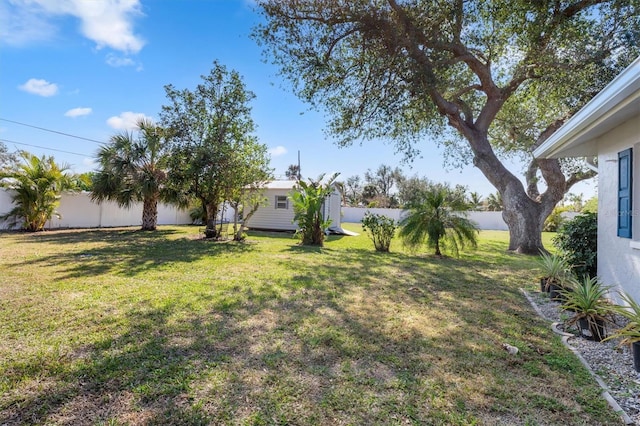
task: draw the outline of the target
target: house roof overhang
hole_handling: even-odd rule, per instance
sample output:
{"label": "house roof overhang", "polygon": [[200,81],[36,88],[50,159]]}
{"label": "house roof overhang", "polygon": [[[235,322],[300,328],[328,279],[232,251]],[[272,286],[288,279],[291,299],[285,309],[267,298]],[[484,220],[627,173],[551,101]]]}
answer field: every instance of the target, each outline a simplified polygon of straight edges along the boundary
{"label": "house roof overhang", "polygon": [[584,157],[596,156],[598,152],[598,138],[612,129],[635,116],[640,115],[640,56],[613,80],[599,93],[540,146],[534,150],[534,157],[541,158]]}

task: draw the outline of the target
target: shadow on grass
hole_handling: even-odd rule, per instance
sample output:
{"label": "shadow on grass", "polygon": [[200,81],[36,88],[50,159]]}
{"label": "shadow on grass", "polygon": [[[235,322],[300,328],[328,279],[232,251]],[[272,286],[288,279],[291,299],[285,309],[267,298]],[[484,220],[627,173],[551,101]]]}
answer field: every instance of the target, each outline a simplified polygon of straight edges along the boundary
{"label": "shadow on grass", "polygon": [[119,230],[106,230],[63,232],[58,232],[25,239],[25,241],[46,242],[53,244],[82,245],[82,250],[61,250],[48,255],[31,258],[9,264],[14,266],[43,265],[57,265],[63,271],[59,279],[77,278],[115,273],[127,276],[133,276],[157,268],[177,263],[189,263],[208,256],[231,255],[247,252],[253,250],[252,244],[247,242],[215,241],[190,236],[176,237],[176,230],[141,231],[117,229]]}
{"label": "shadow on grass", "polygon": [[158,239],[162,239],[179,232],[175,229],[158,229],[154,231],[144,231],[137,227],[118,227],[116,228],[63,229],[48,230],[34,233],[22,232],[18,233],[25,237],[24,242],[33,243],[75,244],[84,243],[109,242],[125,239],[129,239],[134,238],[140,240],[152,241]]}
{"label": "shadow on grass", "polygon": [[119,424],[108,422],[126,413],[130,422],[136,424],[209,424],[211,419],[200,409],[191,405],[187,393],[199,365],[215,365],[227,356],[212,348],[215,339],[210,339],[207,330],[210,325],[193,320],[189,332],[183,332],[170,324],[175,307],[167,306],[159,309],[143,309],[130,311],[127,318],[130,326],[118,335],[109,336],[85,346],[76,348],[73,356],[63,369],[50,371],[37,360],[32,364],[25,362],[22,367],[25,372],[39,371],[49,377],[53,385],[33,389],[21,395],[15,395],[13,403],[0,409],[0,424],[54,423],[67,424]]}
{"label": "shadow on grass", "polygon": [[[195,309],[189,302],[168,300],[162,307],[141,304],[128,309],[117,332],[93,338],[89,343],[74,346],[68,357],[26,360],[10,374],[18,380],[0,407],[0,424],[101,422],[107,424],[364,424],[588,424],[592,419],[575,401],[569,376],[579,370],[579,362],[570,358],[551,332],[533,313],[517,290],[519,276],[513,272],[495,273],[497,258],[486,256],[484,260],[444,259],[360,249],[307,248],[294,245],[283,249],[285,256],[273,257],[283,275],[278,281],[238,282],[215,293],[192,296],[206,309]],[[602,400],[584,401],[584,406],[602,414],[606,409]],[[519,357],[512,357],[501,348],[503,341],[520,347]],[[196,254],[178,254],[188,249],[180,246],[176,253],[184,262]],[[108,317],[93,328],[110,330]]]}

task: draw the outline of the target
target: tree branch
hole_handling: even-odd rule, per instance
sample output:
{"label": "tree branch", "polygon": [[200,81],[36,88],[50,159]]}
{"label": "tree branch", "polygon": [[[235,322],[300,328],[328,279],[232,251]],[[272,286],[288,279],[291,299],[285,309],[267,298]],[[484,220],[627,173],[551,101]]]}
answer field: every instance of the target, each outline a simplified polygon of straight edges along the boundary
{"label": "tree branch", "polygon": [[525,173],[526,186],[526,190],[529,197],[530,198],[535,201],[539,201],[540,193],[539,194],[537,172],[539,169],[536,159],[532,159],[529,164]]}
{"label": "tree branch", "polygon": [[538,199],[544,204],[552,201],[554,205],[563,198],[567,188],[566,183],[566,179],[562,171],[559,160],[555,159],[537,159],[538,166],[547,185],[547,190]]}
{"label": "tree branch", "polygon": [[589,170],[587,171],[583,171],[574,173],[570,175],[566,182],[566,191],[569,191],[570,188],[577,183],[587,179],[593,178],[593,177],[597,176],[597,172],[593,170]]}

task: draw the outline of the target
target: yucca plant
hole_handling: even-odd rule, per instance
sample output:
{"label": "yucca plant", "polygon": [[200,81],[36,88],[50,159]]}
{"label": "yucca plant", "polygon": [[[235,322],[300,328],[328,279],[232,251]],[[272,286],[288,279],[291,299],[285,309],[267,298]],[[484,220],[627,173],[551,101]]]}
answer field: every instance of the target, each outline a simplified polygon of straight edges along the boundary
{"label": "yucca plant", "polygon": [[[563,309],[575,312],[574,316],[566,321],[566,325],[572,325],[579,324],[581,335],[585,337],[589,337],[596,341],[600,341],[606,337],[606,324],[609,320],[610,315],[613,311],[613,306],[606,297],[611,287],[603,284],[598,277],[590,277],[586,274],[581,281],[570,279],[566,282],[572,282],[571,290],[561,290],[565,300],[562,306]],[[588,329],[588,334],[584,331]]]}
{"label": "yucca plant", "polygon": [[627,324],[623,327],[614,331],[614,333],[606,339],[621,338],[620,345],[631,344],[636,342],[640,342],[640,305],[631,296],[626,293],[621,294],[621,298],[625,305],[613,305],[612,310],[627,320]]}
{"label": "yucca plant", "polygon": [[625,326],[616,330],[608,337],[605,340],[620,338],[619,345],[631,345],[633,355],[634,367],[637,372],[640,372],[640,306],[628,293],[622,293],[621,298],[625,305],[614,305],[612,308],[613,312],[625,318],[627,322]]}
{"label": "yucca plant", "polygon": [[572,277],[571,268],[565,259],[558,255],[545,252],[541,252],[539,264],[543,274],[543,278],[541,278],[541,290],[545,291],[549,291],[552,285],[563,288],[570,287]]}

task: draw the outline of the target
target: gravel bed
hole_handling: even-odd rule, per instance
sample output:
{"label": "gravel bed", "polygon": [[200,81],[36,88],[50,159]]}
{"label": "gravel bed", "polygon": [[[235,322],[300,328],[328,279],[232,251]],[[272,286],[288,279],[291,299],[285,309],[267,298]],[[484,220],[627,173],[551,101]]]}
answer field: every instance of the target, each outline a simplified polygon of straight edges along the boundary
{"label": "gravel bed", "polygon": [[[595,342],[579,336],[579,331],[572,327],[562,326],[561,328],[564,332],[574,334],[575,337],[568,337],[568,343],[579,352],[592,369],[602,380],[606,385],[610,394],[633,421],[640,426],[640,373],[635,371],[630,347],[626,346],[618,346],[618,342],[614,340],[603,342]],[[546,320],[562,323],[572,316],[571,312],[563,311],[560,307],[560,303],[550,300],[547,294],[536,292],[526,292],[530,299],[537,307]],[[623,318],[615,318],[615,323],[622,324]],[[608,332],[617,325],[608,326]]]}

